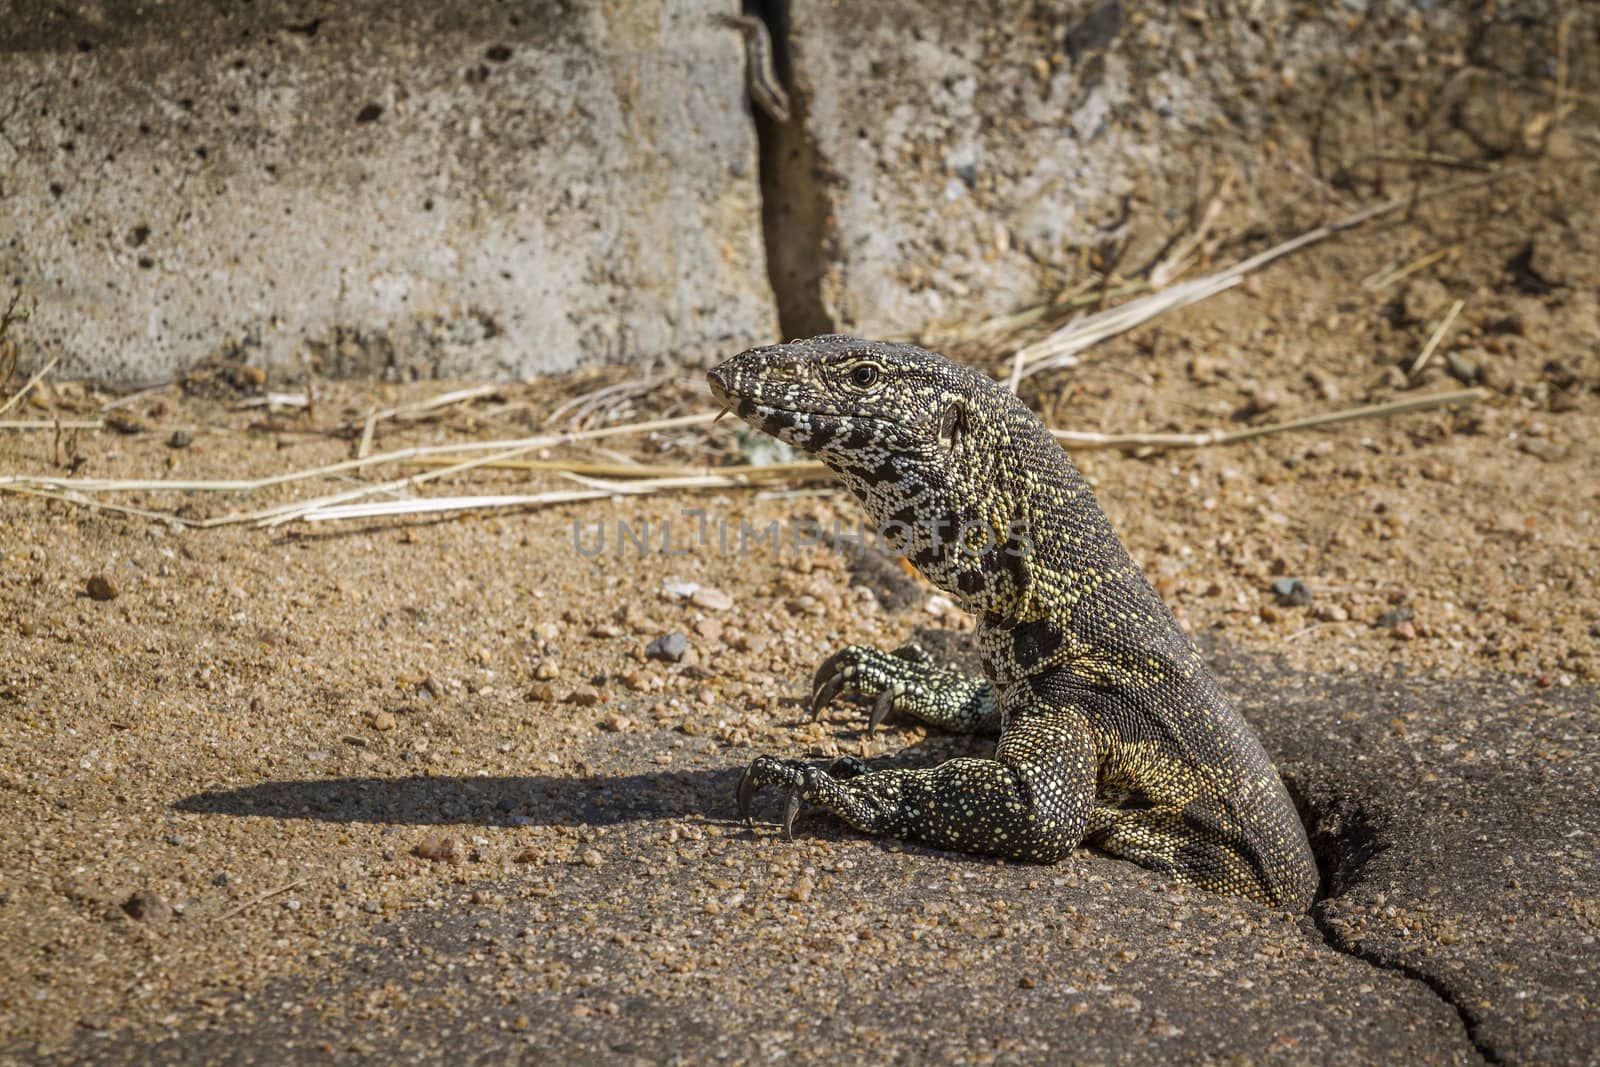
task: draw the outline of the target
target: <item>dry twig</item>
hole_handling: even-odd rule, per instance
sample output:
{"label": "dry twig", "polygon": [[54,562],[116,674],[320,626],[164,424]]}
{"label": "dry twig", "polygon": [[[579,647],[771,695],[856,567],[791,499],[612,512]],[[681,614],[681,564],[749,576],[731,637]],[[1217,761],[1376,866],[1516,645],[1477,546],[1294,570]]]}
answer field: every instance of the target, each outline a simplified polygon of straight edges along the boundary
{"label": "dry twig", "polygon": [[56,364],[59,360],[58,356],[52,358],[38,371],[15,393],[0,405],[0,416],[12,408],[18,401],[32,390]]}
{"label": "dry twig", "polygon": [[1057,439],[1080,448],[1140,449],[1145,448],[1192,448],[1231,444],[1267,435],[1318,428],[1355,420],[1409,413],[1452,405],[1478,402],[1490,395],[1488,389],[1472,388],[1329,412],[1261,426],[1231,429],[1217,429],[1200,433],[1110,434],[1085,433],[1061,430],[1050,431]]}
{"label": "dry twig", "polygon": [[79,430],[84,429],[97,430],[105,428],[104,420],[97,419],[93,420],[0,420],[0,429],[25,431],[34,430],[60,430],[64,429]]}
{"label": "dry twig", "polygon": [[215,921],[222,921],[233,917],[259,904],[305,884],[310,881],[310,877],[303,877],[290,883],[262,894],[242,903],[218,916]]}
{"label": "dry twig", "polygon": [[1408,377],[1415,378],[1426,365],[1461,311],[1464,306],[1464,300],[1456,299],[1444,317],[1431,334],[1422,350],[1408,371]]}
{"label": "dry twig", "polygon": [[1403,266],[1376,272],[1361,281],[1362,288],[1372,292],[1377,292],[1457,252],[1462,247],[1458,244],[1452,244],[1425,255]]}

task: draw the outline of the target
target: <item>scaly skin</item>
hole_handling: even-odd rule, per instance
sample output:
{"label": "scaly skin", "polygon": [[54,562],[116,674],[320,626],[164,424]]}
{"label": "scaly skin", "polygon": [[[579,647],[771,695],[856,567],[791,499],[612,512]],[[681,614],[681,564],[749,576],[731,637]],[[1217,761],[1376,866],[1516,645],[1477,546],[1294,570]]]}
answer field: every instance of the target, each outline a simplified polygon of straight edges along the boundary
{"label": "scaly skin", "polygon": [[745,351],[708,372],[713,395],[747,422],[817,456],[841,477],[898,552],[977,617],[984,680],[937,669],[915,645],[888,653],[853,645],[828,659],[813,682],[814,709],[843,692],[873,700],[872,727],[892,709],[952,730],[1000,733],[992,759],[958,758],[932,769],[875,771],[848,759],[822,770],[798,761],[759,756],[741,778],[738,800],[744,817],[759,786],[786,789],[785,833],[801,801],[821,807],[868,834],[916,840],[949,849],[1050,864],[1082,842],[1210,890],[1304,911],[1319,883],[1303,826],[1259,739],[1229,704],[1179,625],[1131,559],[1075,466],[1037,418],[999,383],[915,346],[828,336]]}

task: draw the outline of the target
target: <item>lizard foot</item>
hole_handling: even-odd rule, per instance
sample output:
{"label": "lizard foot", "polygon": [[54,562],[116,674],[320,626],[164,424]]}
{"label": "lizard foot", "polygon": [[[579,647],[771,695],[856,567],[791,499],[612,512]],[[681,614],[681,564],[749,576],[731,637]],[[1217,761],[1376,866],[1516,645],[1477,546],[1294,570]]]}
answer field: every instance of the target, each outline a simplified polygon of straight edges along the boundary
{"label": "lizard foot", "polygon": [[785,839],[793,841],[793,824],[805,792],[814,792],[820,772],[815,768],[798,760],[781,760],[768,756],[759,756],[744,770],[737,787],[738,816],[748,824],[754,826],[751,814],[756,794],[760,787],[767,785],[781,785],[785,791],[782,822]]}
{"label": "lizard foot", "polygon": [[813,679],[811,705],[814,720],[819,719],[824,708],[841,693],[873,698],[873,706],[868,725],[868,736],[874,734],[893,707],[896,699],[910,691],[910,686],[932,670],[932,656],[912,642],[887,653],[868,646],[854,645],[845,647],[828,658],[817,671]]}
{"label": "lizard foot", "polygon": [[814,719],[820,718],[823,709],[838,695],[845,694],[873,701],[867,731],[871,737],[892,711],[908,714],[928,724],[956,732],[999,733],[999,713],[992,686],[987,681],[934,667],[932,657],[917,644],[908,644],[889,652],[862,645],[849,645],[830,656],[815,673],[812,686],[811,708]]}

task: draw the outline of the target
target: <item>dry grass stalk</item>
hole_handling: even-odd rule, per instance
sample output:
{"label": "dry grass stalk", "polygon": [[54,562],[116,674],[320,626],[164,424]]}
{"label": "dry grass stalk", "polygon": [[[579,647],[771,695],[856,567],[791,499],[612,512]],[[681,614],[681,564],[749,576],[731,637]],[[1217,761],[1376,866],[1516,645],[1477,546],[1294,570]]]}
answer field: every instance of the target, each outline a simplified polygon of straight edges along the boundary
{"label": "dry grass stalk", "polygon": [[1377,292],[1457,252],[1462,247],[1458,244],[1452,244],[1421,257],[1401,267],[1377,272],[1362,281],[1362,287],[1371,292]]}
{"label": "dry grass stalk", "polygon": [[1444,317],[1431,334],[1422,350],[1408,371],[1408,377],[1415,378],[1427,364],[1461,311],[1464,306],[1464,300],[1456,299]]}
{"label": "dry grass stalk", "polygon": [[366,417],[356,451],[356,459],[364,459],[369,457],[377,423],[380,412],[376,409],[372,409]]}
{"label": "dry grass stalk", "polygon": [[1231,170],[1224,178],[1216,194],[1211,198],[1191,233],[1174,243],[1167,255],[1149,271],[1150,285],[1157,290],[1164,289],[1185,271],[1198,259],[1214,250],[1221,238],[1210,237],[1210,230],[1219,216],[1236,176]]}
{"label": "dry grass stalk", "polygon": [[139,388],[112,399],[101,405],[100,410],[102,414],[131,404],[151,394],[168,389],[175,385],[175,381],[169,380]]}
{"label": "dry grass stalk", "polygon": [[1250,273],[1297,250],[1364,223],[1429,198],[1446,195],[1502,178],[1529,173],[1531,166],[1507,168],[1403,196],[1393,198],[1297,236],[1223,270],[1080,319],[1016,353],[1024,366],[1023,377],[1048,369],[1074,365],[1075,353],[1171,310],[1203,300],[1234,286]]}
{"label": "dry grass stalk", "polygon": [[[738,476],[747,479],[775,480],[824,472],[826,468],[819,462],[794,462],[759,465],[743,464],[711,467],[707,466],[656,464],[605,463],[562,460],[534,460],[523,459],[502,461],[483,465],[488,469],[496,469],[578,474],[601,477],[624,478],[678,477],[704,475]],[[442,457],[420,457],[404,461],[404,465],[431,467],[448,465],[451,461]]]}
{"label": "dry grass stalk", "polygon": [[174,513],[146,509],[91,499],[74,492],[62,492],[33,486],[0,482],[0,491],[35,497],[96,510],[135,516],[193,528],[202,528],[207,523],[185,518]]}
{"label": "dry grass stalk", "polygon": [[305,884],[311,880],[309,877],[304,877],[252,898],[217,916],[216,921],[221,921],[235,916],[257,905]]}
{"label": "dry grass stalk", "polygon": [[557,407],[549,416],[549,423],[555,423],[565,415],[567,423],[575,427],[580,426],[597,413],[610,411],[648,394],[673,379],[676,372],[667,373],[622,381],[602,386],[569,399]]}
{"label": "dry grass stalk", "polygon": [[84,493],[135,491],[165,491],[246,493],[298,481],[329,477],[377,465],[401,462],[419,457],[468,453],[499,449],[509,449],[519,452],[535,448],[550,447],[630,433],[672,429],[713,422],[717,414],[709,412],[622,425],[518,439],[456,443],[447,445],[412,447],[368,457],[253,479],[235,480],[184,480],[86,479],[64,478],[51,475],[0,475],[0,489],[20,485]]}
{"label": "dry grass stalk", "polygon": [[248,519],[266,527],[276,526],[309,512],[371,496],[404,491],[429,481],[467,471],[495,461],[502,461],[518,457],[539,446],[527,445],[475,459],[463,461],[436,470],[376,484],[363,486],[307,501],[299,501],[253,513]]}
{"label": "dry grass stalk", "polygon": [[1078,285],[1064,290],[1049,301],[975,323],[963,323],[928,330],[918,335],[905,335],[899,339],[915,340],[926,346],[938,347],[942,345],[984,341],[997,344],[1021,330],[1042,320],[1051,318],[1072,310],[1097,304],[1105,297],[1119,299],[1149,291],[1151,285],[1146,279],[1104,289],[1104,277],[1096,273]]}
{"label": "dry grass stalk", "polygon": [[390,517],[450,511],[493,510],[515,507],[532,507],[610,498],[629,495],[650,495],[661,492],[713,488],[737,488],[748,484],[739,479],[711,476],[657,479],[630,483],[607,482],[574,476],[576,480],[590,488],[574,490],[556,490],[533,494],[484,495],[410,499],[344,504],[314,509],[287,517],[280,521],[326,522],[378,517]]}
{"label": "dry grass stalk", "polygon": [[1233,429],[1217,429],[1198,433],[1102,434],[1055,430],[1050,431],[1059,440],[1080,449],[1192,448],[1231,444],[1267,435],[1318,428],[1361,419],[1389,416],[1480,401],[1491,395],[1487,389],[1472,388],[1329,412],[1261,426]]}
{"label": "dry grass stalk", "polygon": [[391,408],[370,410],[364,421],[357,457],[362,459],[369,453],[376,423],[389,420],[404,421],[414,421],[434,414],[443,408],[493,395],[501,391],[502,386],[491,383],[444,392],[424,400]]}
{"label": "dry grass stalk", "polygon": [[22,431],[37,430],[99,430],[105,427],[104,421],[99,419],[92,420],[0,420],[0,430],[18,430]]}
{"label": "dry grass stalk", "polygon": [[30,392],[54,367],[59,360],[59,357],[53,357],[38,371],[15,393],[0,405],[0,416],[10,410],[19,400]]}
{"label": "dry grass stalk", "polygon": [[235,404],[233,410],[243,410],[263,407],[310,408],[312,399],[305,393],[270,392],[262,396],[248,398]]}

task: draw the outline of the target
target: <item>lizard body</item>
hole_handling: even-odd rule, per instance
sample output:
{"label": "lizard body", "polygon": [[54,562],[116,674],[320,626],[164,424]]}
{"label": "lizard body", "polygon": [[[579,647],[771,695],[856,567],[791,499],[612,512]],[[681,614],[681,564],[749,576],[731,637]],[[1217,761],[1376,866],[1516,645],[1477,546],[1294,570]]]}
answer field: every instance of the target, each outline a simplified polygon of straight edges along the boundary
{"label": "lizard body", "polygon": [[801,801],[826,809],[862,831],[968,852],[1049,863],[1083,842],[1214,891],[1302,910],[1311,904],[1319,880],[1303,827],[1273,765],[1252,730],[1232,708],[1176,620],[1125,549],[1075,465],[1034,415],[1002,385],[969,368],[913,346],[829,336],[743,352],[708,372],[713,395],[747,422],[819,457],[858,498],[891,546],[976,616],[984,679],[939,669],[914,645],[890,653],[851,645],[824,662],[813,683],[814,711],[842,692],[874,700],[871,727],[895,710],[948,729],[999,734],[993,759],[958,758],[931,769],[874,771],[851,757],[822,769],[794,760],[758,756],[739,782],[741,816],[761,785],[786,788],[785,832]]}

